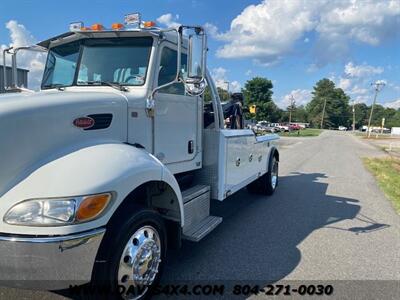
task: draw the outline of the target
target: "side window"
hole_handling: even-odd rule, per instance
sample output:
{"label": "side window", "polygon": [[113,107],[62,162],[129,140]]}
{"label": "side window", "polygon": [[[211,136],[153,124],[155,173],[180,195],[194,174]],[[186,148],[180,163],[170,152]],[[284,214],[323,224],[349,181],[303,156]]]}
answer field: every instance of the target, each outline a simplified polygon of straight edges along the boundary
{"label": "side window", "polygon": [[203,120],[204,128],[207,129],[215,128],[215,114],[213,105],[212,96],[211,90],[207,81],[207,86],[205,91],[203,95],[202,94],[203,102]]}
{"label": "side window", "polygon": [[[177,51],[171,49],[166,47],[164,47],[162,51],[161,56],[159,71],[158,80],[158,86],[160,86],[173,81],[176,75],[177,57]],[[164,93],[181,95],[185,95],[185,88],[183,83],[175,83],[175,84],[165,87],[159,90],[159,92]],[[186,73],[187,71],[187,55],[182,53],[181,58],[181,68],[182,68],[181,72]]]}
{"label": "side window", "polygon": [[42,86],[45,87],[49,85],[54,84],[71,85],[73,81],[76,67],[76,63],[78,59],[80,46],[79,42],[75,42],[68,44],[53,48],[49,53],[47,60],[46,69],[43,76],[43,81]]}

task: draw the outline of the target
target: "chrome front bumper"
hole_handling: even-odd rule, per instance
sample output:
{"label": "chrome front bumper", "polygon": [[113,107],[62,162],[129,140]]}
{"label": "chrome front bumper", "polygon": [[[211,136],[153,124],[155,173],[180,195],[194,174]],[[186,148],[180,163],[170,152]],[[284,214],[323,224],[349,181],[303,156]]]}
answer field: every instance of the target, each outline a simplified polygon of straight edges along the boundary
{"label": "chrome front bumper", "polygon": [[4,236],[0,235],[0,285],[7,286],[52,290],[67,288],[71,285],[86,283],[90,281],[95,260],[99,247],[106,230],[102,228],[88,232],[66,236],[50,237],[38,237]]}

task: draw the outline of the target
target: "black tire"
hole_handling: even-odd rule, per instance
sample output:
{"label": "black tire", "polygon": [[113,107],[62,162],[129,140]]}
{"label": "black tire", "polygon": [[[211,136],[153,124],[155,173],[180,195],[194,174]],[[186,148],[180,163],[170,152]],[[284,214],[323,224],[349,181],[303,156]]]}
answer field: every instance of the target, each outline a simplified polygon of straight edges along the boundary
{"label": "black tire", "polygon": [[[95,265],[92,276],[92,290],[96,292],[96,299],[130,299],[130,297],[122,297],[123,288],[119,283],[118,273],[120,266],[120,261],[128,243],[133,236],[140,229],[150,227],[155,230],[158,234],[161,247],[160,256],[161,261],[158,265],[158,272],[153,282],[146,290],[143,294],[140,299],[148,299],[151,295],[152,291],[159,283],[166,257],[167,239],[166,227],[162,218],[155,212],[151,210],[138,207],[132,213],[123,213],[124,217],[118,216],[112,221],[107,230],[102,242],[97,256]],[[135,292],[142,292],[143,290],[130,289]],[[145,266],[148,266],[148,261]]]}
{"label": "black tire", "polygon": [[[253,182],[248,185],[247,188],[249,192],[255,194],[272,195],[275,191],[278,185],[279,179],[279,163],[276,156],[272,155],[269,161],[268,168],[268,172]],[[275,177],[275,184],[273,181]]]}

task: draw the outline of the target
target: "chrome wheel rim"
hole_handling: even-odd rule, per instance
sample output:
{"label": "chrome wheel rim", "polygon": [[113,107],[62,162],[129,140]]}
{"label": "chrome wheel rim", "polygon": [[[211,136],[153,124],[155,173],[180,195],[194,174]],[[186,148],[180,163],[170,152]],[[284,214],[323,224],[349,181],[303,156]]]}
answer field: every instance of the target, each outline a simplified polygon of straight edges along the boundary
{"label": "chrome wheel rim", "polygon": [[161,244],[159,235],[156,229],[151,226],[143,226],[134,233],[128,241],[121,255],[118,272],[118,285],[124,287],[125,292],[122,296],[126,299],[140,299],[148,290],[148,289],[153,283],[157,275],[161,261]]}
{"label": "chrome wheel rim", "polygon": [[271,172],[271,185],[273,189],[275,189],[277,185],[278,179],[278,171],[279,167],[278,162],[274,157],[273,162],[273,164]]}

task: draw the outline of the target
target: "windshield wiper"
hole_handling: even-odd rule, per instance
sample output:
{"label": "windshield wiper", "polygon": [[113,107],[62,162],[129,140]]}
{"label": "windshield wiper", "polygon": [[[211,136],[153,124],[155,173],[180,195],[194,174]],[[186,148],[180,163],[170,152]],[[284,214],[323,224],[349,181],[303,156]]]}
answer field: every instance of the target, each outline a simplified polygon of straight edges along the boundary
{"label": "windshield wiper", "polygon": [[47,85],[43,85],[43,88],[47,88],[45,89],[52,88],[56,88],[60,90],[61,90],[66,87],[68,87],[68,85],[62,84],[49,84]]}
{"label": "windshield wiper", "polygon": [[80,82],[77,82],[82,85],[84,84],[91,85],[106,85],[114,88],[121,91],[127,91],[128,89],[124,86],[117,82],[101,81],[84,81]]}

